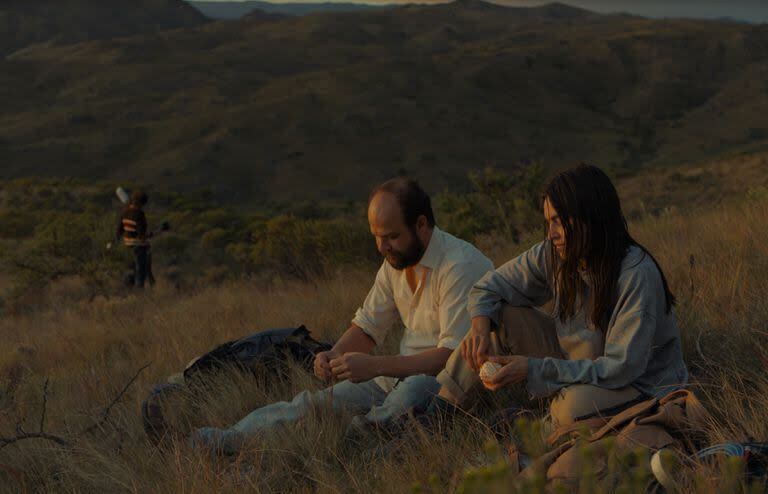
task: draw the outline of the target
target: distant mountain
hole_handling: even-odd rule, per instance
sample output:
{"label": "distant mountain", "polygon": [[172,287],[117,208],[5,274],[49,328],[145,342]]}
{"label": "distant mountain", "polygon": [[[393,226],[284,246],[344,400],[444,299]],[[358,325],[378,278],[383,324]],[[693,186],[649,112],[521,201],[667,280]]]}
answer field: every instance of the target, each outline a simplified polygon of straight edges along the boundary
{"label": "distant mountain", "polygon": [[206,17],[182,0],[3,0],[0,4],[0,56],[6,55],[31,44],[48,41],[67,43],[157,32],[163,30],[200,25],[207,21]]}
{"label": "distant mountain", "polygon": [[189,29],[72,45],[34,45],[0,62],[0,179],[27,176],[71,176],[132,182],[181,191],[208,189],[222,201],[240,204],[363,198],[369,185],[405,170],[432,190],[466,185],[466,171],[491,166],[506,170],[531,161],[554,167],[585,160],[622,172],[642,166],[707,159],[720,155],[768,148],[768,26],[688,20],[653,20],[623,15],[600,15],[558,4],[537,8],[508,8],[473,0],[431,6],[415,5],[353,13],[326,13],[264,21],[261,15]]}
{"label": "distant mountain", "polygon": [[264,12],[295,16],[299,16],[317,12],[345,12],[375,10],[384,7],[366,4],[346,3],[275,3],[260,1],[188,1],[193,6],[206,16],[213,19],[238,19],[255,10]]}
{"label": "distant mountain", "polygon": [[[565,0],[568,4],[600,13],[616,13],[623,12],[635,15],[653,18],[667,18],[726,19],[754,23],[768,23],[768,5],[765,0],[616,0]],[[517,7],[532,7],[546,4],[550,0],[495,0],[496,3]]]}

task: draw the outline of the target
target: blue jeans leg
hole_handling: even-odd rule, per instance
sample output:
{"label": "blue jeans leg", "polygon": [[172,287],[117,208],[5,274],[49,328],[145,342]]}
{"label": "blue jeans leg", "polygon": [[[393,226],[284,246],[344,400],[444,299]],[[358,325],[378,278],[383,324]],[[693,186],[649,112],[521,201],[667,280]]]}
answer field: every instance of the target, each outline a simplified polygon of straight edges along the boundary
{"label": "blue jeans leg", "polygon": [[372,424],[385,426],[412,411],[417,413],[426,410],[433,398],[440,391],[440,385],[435,376],[427,375],[414,375],[401,380],[395,388],[389,393],[381,404],[373,406],[364,416],[358,416],[354,418],[350,427],[365,427]]}
{"label": "blue jeans leg", "polygon": [[387,395],[378,384],[371,380],[363,383],[341,382],[329,388],[314,392],[304,391],[295,396],[291,402],[278,402],[260,408],[253,411],[230,428],[224,430],[211,427],[207,427],[196,430],[190,438],[193,445],[217,449],[229,454],[238,451],[248,437],[266,432],[281,424],[294,423],[316,408],[330,404],[333,410],[338,413],[344,411],[354,414],[361,414],[384,402]]}

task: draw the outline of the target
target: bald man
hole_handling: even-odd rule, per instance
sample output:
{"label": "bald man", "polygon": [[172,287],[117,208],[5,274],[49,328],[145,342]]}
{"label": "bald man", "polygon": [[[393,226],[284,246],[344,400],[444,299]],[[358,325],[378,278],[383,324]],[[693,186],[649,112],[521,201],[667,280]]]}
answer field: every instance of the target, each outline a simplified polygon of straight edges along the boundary
{"label": "bald man", "polygon": [[[304,391],[289,402],[279,402],[255,410],[229,429],[207,428],[197,429],[190,438],[192,445],[232,454],[241,449],[247,440],[269,431],[279,424],[295,423],[314,408],[329,405],[336,412],[345,411],[355,416],[347,433],[363,432],[376,425],[385,425],[411,411],[424,411],[440,388],[435,376],[443,369],[451,353],[460,343],[472,324],[465,305],[470,289],[485,273],[493,269],[491,261],[472,245],[440,230],[435,224],[430,198],[415,181],[397,177],[374,188],[369,198],[368,221],[378,249],[385,259],[378,272],[373,286],[346,331],[331,350],[317,354],[314,364],[314,374],[319,378],[335,385],[316,392]],[[387,333],[398,320],[402,322],[404,330],[398,355],[372,356],[372,349],[382,343]]]}

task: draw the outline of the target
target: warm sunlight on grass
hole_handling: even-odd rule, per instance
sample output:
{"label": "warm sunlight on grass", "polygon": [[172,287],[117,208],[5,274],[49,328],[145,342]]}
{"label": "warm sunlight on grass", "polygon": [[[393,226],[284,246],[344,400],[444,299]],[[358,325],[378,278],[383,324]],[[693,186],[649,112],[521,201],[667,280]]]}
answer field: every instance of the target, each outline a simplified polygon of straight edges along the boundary
{"label": "warm sunlight on grass", "polygon": [[[24,485],[35,492],[273,492],[408,492],[416,482],[425,489],[456,490],[466,468],[488,462],[483,446],[492,436],[486,428],[469,419],[446,438],[417,435],[403,443],[384,444],[379,450],[354,451],[341,442],[342,422],[323,415],[259,442],[237,459],[213,462],[178,443],[157,450],[144,438],[138,407],[153,384],[182,369],[188,360],[221,342],[261,329],[305,324],[317,339],[332,339],[342,332],[369,288],[375,267],[340,269],[332,278],[311,283],[275,282],[270,286],[242,281],[183,294],[162,286],[144,295],[55,304],[38,314],[0,319],[0,390],[0,436],[12,435],[18,422],[26,431],[37,431],[43,400],[43,381],[49,377],[45,430],[71,438],[75,447],[66,449],[44,440],[26,440],[0,450],[0,490],[16,492]],[[708,430],[710,442],[768,438],[768,377],[764,374],[768,356],[768,306],[764,294],[768,292],[768,191],[755,188],[744,201],[724,206],[642,216],[630,225],[634,235],[652,251],[662,265],[679,300],[677,311],[684,339],[686,357],[695,380],[694,388],[715,417]],[[188,419],[221,425],[233,422],[250,409],[276,399],[284,399],[303,388],[320,386],[313,378],[295,369],[291,383],[258,383],[243,378],[219,377],[212,389],[217,390]],[[680,476],[691,491],[721,492],[729,477],[715,467],[683,465]],[[143,364],[151,363],[110,413],[110,420],[92,434],[80,435]],[[492,253],[497,264],[521,251],[527,245],[497,246]],[[394,352],[397,334],[387,342]]]}

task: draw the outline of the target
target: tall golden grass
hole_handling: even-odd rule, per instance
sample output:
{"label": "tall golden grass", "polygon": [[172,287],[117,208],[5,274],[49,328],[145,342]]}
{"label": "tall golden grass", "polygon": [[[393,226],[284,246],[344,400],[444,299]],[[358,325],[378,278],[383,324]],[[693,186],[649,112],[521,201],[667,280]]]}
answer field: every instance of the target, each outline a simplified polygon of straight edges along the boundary
{"label": "tall golden grass", "polygon": [[[70,438],[74,447],[64,448],[43,439],[24,440],[0,449],[0,491],[13,492],[302,492],[408,492],[416,485],[437,491],[457,491],[466,468],[486,462],[483,446],[493,435],[471,419],[444,438],[421,435],[394,447],[359,451],[341,442],[344,419],[321,415],[259,442],[238,458],[214,461],[179,442],[155,449],[144,436],[139,413],[140,403],[154,384],[182,369],[188,360],[222,342],[260,329],[306,324],[318,339],[335,339],[345,328],[370,286],[376,266],[341,268],[332,278],[311,283],[276,281],[267,286],[256,282],[238,282],[182,295],[162,285],[152,291],[119,298],[53,303],[37,314],[0,319],[0,430],[0,436],[13,436],[17,425],[30,432],[39,429],[42,407],[46,407],[44,430]],[[679,299],[677,312],[684,339],[685,355],[695,379],[694,388],[714,416],[707,432],[710,442],[747,439],[768,440],[768,377],[764,371],[768,360],[768,230],[768,193],[755,189],[748,199],[730,205],[642,216],[630,225],[634,236],[655,254]],[[240,378],[217,380],[218,395],[203,403],[196,420],[219,426],[232,423],[254,407],[291,396],[302,389],[321,386],[310,376],[294,369],[292,381],[284,383],[259,383]],[[740,492],[745,486],[717,467],[683,464],[680,476],[689,492]],[[487,238],[483,243],[498,265],[538,240],[533,234],[520,245],[504,245]],[[78,432],[98,421],[99,415],[141,366],[150,363],[111,411],[109,419],[90,435]],[[382,351],[395,352],[398,335],[395,331]],[[50,381],[45,399],[42,393],[46,377]]]}

